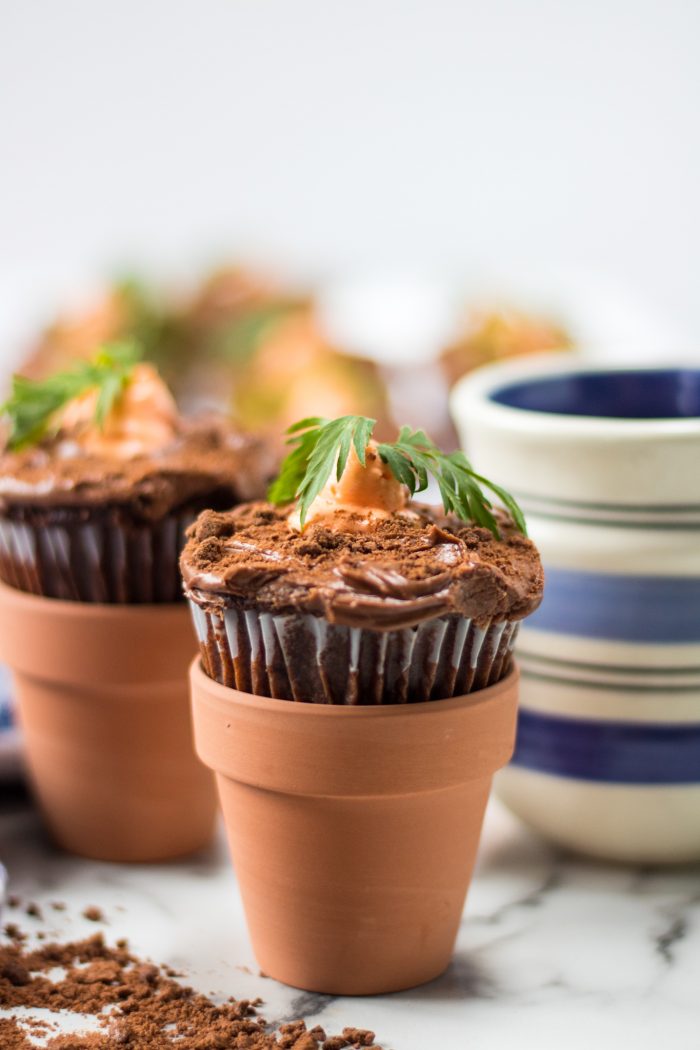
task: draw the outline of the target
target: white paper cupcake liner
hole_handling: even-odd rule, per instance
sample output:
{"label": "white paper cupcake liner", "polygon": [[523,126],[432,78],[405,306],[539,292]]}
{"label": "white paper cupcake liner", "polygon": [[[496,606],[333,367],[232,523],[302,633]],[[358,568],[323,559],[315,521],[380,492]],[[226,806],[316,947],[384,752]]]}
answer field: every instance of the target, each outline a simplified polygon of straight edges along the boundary
{"label": "white paper cupcake liner", "polygon": [[319,617],[304,614],[278,615],[248,610],[207,611],[190,602],[206,674],[222,684],[257,695],[306,702],[341,704],[388,704],[425,701],[463,695],[496,683],[509,671],[519,623],[510,621],[478,626],[470,620],[456,616],[434,618],[412,628],[384,632],[334,625]]}
{"label": "white paper cupcake liner", "polygon": [[196,515],[191,512],[142,525],[95,520],[38,526],[25,522],[0,520],[0,577],[10,585],[24,591],[58,599],[106,603],[159,603],[179,600],[182,594],[177,560],[185,542],[184,532]]}

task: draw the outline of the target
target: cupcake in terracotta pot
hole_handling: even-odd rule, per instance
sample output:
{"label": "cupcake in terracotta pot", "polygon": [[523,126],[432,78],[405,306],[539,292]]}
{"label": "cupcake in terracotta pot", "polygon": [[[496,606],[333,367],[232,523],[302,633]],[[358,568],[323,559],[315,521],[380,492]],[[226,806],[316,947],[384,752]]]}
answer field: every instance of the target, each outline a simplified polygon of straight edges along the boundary
{"label": "cupcake in terracotta pot", "polygon": [[220,418],[189,422],[179,417],[169,392],[152,366],[141,363],[134,343],[108,345],[91,360],[38,382],[17,378],[3,410],[10,424],[7,446],[0,463],[0,654],[12,669],[33,784],[53,836],[65,849],[113,861],[162,859],[199,848],[210,838],[216,806],[210,776],[196,760],[190,743],[185,674],[191,655],[189,617],[178,583],[178,560],[185,529],[203,506],[225,507],[264,492],[270,470],[269,454],[260,443],[239,433]]}
{"label": "cupcake in terracotta pot", "polygon": [[52,598],[103,603],[162,603],[182,599],[177,562],[187,526],[204,507],[224,508],[262,493],[273,466],[266,445],[235,430],[228,422],[217,416],[191,421],[179,417],[173,398],[152,364],[138,362],[137,344],[126,342],[107,347],[92,360],[38,382],[15,377],[13,395],[5,406],[11,425],[7,449],[0,458],[0,578],[13,587]]}
{"label": "cupcake in terracotta pot", "polygon": [[[448,965],[472,869],[492,774],[509,759],[514,742],[517,680],[511,652],[519,622],[539,605],[543,587],[542,568],[517,506],[504,490],[476,475],[462,453],[443,454],[423,432],[403,428],[396,443],[373,443],[373,420],[347,416],[335,421],[308,419],[291,430],[293,449],[266,501],[245,503],[226,512],[205,511],[192,527],[180,563],[200,642],[201,658],[192,667],[195,738],[199,755],[215,772],[254,947],[263,971],[297,987],[337,994],[388,992],[433,979]],[[444,502],[439,509],[411,501],[412,494],[425,489],[432,475]],[[494,509],[484,490],[494,492],[507,509]]]}

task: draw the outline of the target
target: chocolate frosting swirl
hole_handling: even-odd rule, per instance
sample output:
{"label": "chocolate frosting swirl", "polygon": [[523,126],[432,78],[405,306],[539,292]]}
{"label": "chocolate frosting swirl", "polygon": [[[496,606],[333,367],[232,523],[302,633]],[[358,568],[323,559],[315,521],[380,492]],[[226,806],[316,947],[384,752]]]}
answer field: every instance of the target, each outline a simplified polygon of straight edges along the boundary
{"label": "chocolate frosting swirl", "polygon": [[536,609],[542,598],[544,573],[534,544],[520,534],[505,515],[500,515],[501,539],[496,539],[489,531],[447,516],[440,510],[413,502],[407,509],[363,525],[360,515],[339,511],[332,529],[325,523],[309,524],[302,534],[291,529],[287,521],[289,509],[258,502],[242,505],[227,513],[203,512],[189,531],[189,539],[180,561],[187,596],[208,611],[230,607],[249,608],[281,614],[309,613],[339,624],[378,630],[394,630],[412,626],[430,618],[453,613],[473,619],[478,624],[524,618]]}
{"label": "chocolate frosting swirl", "polygon": [[177,420],[173,440],[163,447],[126,459],[90,453],[72,439],[70,431],[63,431],[33,447],[17,452],[5,451],[0,457],[0,515],[13,516],[28,508],[95,509],[105,506],[127,506],[142,520],[158,520],[173,510],[212,493],[226,493],[228,503],[255,498],[262,494],[275,467],[274,457],[265,443],[236,429],[224,417],[209,416],[194,420]]}

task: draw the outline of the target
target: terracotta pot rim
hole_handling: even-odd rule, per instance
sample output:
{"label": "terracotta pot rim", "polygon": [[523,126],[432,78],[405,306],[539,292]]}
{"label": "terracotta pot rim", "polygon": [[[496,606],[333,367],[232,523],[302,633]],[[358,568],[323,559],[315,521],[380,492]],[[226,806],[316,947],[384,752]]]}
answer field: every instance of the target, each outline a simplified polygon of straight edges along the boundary
{"label": "terracotta pot rim", "polygon": [[253,696],[219,684],[204,674],[198,657],[190,667],[195,748],[201,760],[219,775],[257,787],[294,795],[369,797],[412,794],[445,789],[474,780],[488,779],[511,758],[514,743],[518,668],[494,686],[462,697],[413,704],[350,706],[307,703]]}
{"label": "terracotta pot rim", "polygon": [[247,708],[288,714],[294,709],[300,717],[353,718],[397,718],[410,712],[412,718],[427,714],[434,716],[438,711],[447,712],[452,710],[475,707],[488,702],[495,696],[501,693],[519,677],[519,671],[515,662],[508,674],[492,685],[468,694],[444,699],[413,703],[391,704],[324,704],[272,698],[244,692],[217,682],[206,674],[202,666],[201,657],[197,656],[193,662],[190,671],[192,683],[213,695],[219,700]]}
{"label": "terracotta pot rim", "polygon": [[[187,667],[196,648],[187,603],[179,602],[147,605],[129,604],[108,604],[63,600],[33,595],[0,583],[0,659],[15,672],[58,685],[93,689],[116,688],[143,696],[153,684],[186,680]],[[178,651],[178,658],[173,662],[173,647]]]}
{"label": "terracotta pot rim", "polygon": [[0,581],[0,602],[17,605],[27,612],[41,608],[46,610],[48,602],[56,613],[77,618],[83,617],[87,618],[99,611],[100,615],[119,619],[128,610],[131,617],[152,617],[155,612],[160,612],[165,616],[173,610],[180,610],[186,603],[181,601],[157,603],[102,603],[74,600],[67,600],[26,592]]}

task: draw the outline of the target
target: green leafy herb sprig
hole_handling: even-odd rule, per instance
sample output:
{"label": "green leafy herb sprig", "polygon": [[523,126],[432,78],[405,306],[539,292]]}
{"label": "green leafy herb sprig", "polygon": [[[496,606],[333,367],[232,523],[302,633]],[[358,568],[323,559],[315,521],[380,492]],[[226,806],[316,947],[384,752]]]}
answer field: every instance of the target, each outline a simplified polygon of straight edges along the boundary
{"label": "green leafy herb sprig", "polygon": [[12,450],[18,450],[38,442],[51,428],[57,412],[73,399],[92,389],[98,390],[95,414],[96,423],[101,427],[130,378],[134,367],[142,357],[141,345],[130,338],[104,345],[91,360],[78,362],[70,368],[41,380],[33,380],[17,375],[13,377],[10,397],[0,407],[0,414],[9,420],[10,428],[7,447]]}
{"label": "green leafy herb sprig", "polygon": [[[494,494],[509,511],[518,529],[526,536],[527,532],[523,514],[515,499],[504,489],[475,472],[463,452],[444,453],[423,431],[403,426],[395,443],[378,443],[377,452],[396,479],[407,486],[412,496],[428,487],[430,476],[437,482],[445,511],[454,514],[461,519],[488,528],[498,539],[499,531],[492,503],[483,489]],[[311,416],[288,428],[288,444],[295,446],[282,463],[280,473],[269,489],[268,496],[272,503],[282,504],[297,500],[302,528],[311,505],[335,470],[336,478],[341,478],[352,446],[361,464],[365,466],[367,445],[372,436],[376,420],[361,416],[347,415],[334,420]]]}

